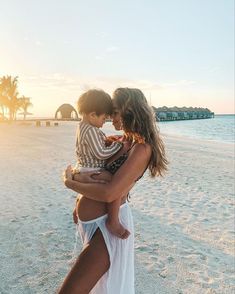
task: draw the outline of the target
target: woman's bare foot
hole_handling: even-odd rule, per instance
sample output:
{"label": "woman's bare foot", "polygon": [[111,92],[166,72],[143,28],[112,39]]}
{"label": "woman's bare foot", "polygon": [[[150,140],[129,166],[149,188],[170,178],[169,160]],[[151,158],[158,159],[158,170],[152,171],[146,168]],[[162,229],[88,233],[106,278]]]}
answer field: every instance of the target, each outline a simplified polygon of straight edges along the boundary
{"label": "woman's bare foot", "polygon": [[114,235],[122,239],[127,239],[129,237],[130,233],[129,231],[122,226],[120,222],[115,222],[108,219],[106,222],[106,227],[108,228],[109,232],[110,232]]}

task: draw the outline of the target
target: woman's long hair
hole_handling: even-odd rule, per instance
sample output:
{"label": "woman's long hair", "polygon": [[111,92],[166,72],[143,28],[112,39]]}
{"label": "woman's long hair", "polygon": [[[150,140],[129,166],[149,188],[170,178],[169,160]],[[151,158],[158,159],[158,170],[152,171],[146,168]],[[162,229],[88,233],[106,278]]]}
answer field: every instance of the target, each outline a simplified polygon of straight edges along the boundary
{"label": "woman's long hair", "polygon": [[113,95],[113,99],[121,113],[122,123],[122,127],[127,137],[131,140],[135,141],[139,143],[148,143],[152,149],[152,153],[148,167],[150,171],[152,177],[158,176],[162,176],[167,169],[168,162],[166,158],[165,149],[164,144],[160,136],[158,126],[157,128],[156,119],[152,107],[149,106],[147,100],[141,90],[133,88],[119,88],[115,90]]}

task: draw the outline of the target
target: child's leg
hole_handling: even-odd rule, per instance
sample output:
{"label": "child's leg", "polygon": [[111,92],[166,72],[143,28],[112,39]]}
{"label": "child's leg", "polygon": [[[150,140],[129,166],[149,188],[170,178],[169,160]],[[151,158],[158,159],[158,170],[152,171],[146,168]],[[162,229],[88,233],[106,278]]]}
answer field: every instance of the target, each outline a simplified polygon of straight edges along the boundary
{"label": "child's leg", "polygon": [[122,226],[122,225],[119,220],[119,210],[121,203],[121,198],[118,199],[108,204],[107,205],[108,213],[108,217],[106,223],[106,225],[109,231],[113,234],[120,238],[125,239],[130,235],[130,232]]}

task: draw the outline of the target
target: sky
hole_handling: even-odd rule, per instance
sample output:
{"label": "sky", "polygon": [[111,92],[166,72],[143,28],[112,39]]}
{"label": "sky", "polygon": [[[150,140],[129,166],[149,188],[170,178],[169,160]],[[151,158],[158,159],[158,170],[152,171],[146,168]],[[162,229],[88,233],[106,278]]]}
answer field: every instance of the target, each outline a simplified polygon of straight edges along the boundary
{"label": "sky", "polygon": [[142,89],[150,104],[156,107],[165,106],[206,107],[216,113],[234,113],[234,0],[228,0],[121,0],[117,1],[103,0],[39,0],[0,0],[0,77],[4,75],[18,76],[19,84],[19,94],[31,97],[33,107],[29,110],[37,117],[53,117],[60,104],[69,103],[76,107],[76,102],[80,94],[91,88],[102,88],[110,94],[118,87],[133,87]]}

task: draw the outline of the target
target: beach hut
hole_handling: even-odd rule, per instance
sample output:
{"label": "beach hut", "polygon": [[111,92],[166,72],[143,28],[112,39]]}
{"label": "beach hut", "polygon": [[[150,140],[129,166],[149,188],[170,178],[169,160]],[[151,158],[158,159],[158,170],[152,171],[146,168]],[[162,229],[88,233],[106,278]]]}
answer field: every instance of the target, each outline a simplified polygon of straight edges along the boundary
{"label": "beach hut", "polygon": [[69,104],[64,104],[60,106],[57,110],[55,114],[55,118],[58,119],[64,119],[73,120],[78,119],[78,115],[77,112],[73,106]]}

